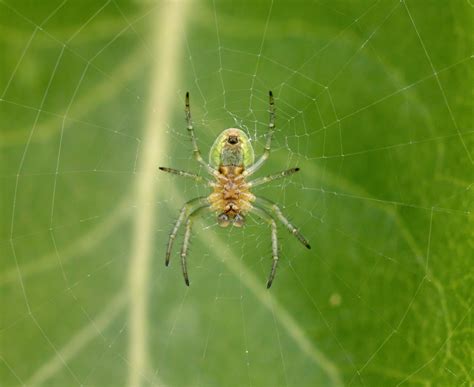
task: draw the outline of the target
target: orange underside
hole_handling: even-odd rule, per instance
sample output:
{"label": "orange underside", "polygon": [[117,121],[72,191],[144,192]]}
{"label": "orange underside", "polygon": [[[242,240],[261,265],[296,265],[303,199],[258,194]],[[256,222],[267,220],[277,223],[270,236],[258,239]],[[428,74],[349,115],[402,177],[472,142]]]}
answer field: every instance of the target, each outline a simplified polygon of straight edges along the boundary
{"label": "orange underside", "polygon": [[245,168],[241,166],[220,166],[219,169],[220,174],[216,179],[215,185],[213,191],[209,196],[208,199],[211,205],[211,209],[219,213],[225,213],[232,218],[237,214],[246,214],[252,206],[251,203],[255,200],[255,196],[249,191],[249,187],[242,174]]}

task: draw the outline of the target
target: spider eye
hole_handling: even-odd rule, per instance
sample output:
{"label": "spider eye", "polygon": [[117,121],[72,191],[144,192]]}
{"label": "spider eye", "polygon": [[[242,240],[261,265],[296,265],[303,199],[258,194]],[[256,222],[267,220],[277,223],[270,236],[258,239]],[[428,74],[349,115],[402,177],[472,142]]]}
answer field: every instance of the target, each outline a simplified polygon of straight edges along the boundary
{"label": "spider eye", "polygon": [[228,215],[224,213],[220,213],[222,214],[218,215],[217,219],[219,226],[223,227],[227,227],[229,224],[230,223]]}
{"label": "spider eye", "polygon": [[240,214],[236,214],[233,221],[233,225],[237,227],[241,227],[243,226],[245,221],[245,217],[244,216]]}
{"label": "spider eye", "polygon": [[229,136],[228,139],[228,143],[231,144],[237,144],[239,141],[237,136]]}

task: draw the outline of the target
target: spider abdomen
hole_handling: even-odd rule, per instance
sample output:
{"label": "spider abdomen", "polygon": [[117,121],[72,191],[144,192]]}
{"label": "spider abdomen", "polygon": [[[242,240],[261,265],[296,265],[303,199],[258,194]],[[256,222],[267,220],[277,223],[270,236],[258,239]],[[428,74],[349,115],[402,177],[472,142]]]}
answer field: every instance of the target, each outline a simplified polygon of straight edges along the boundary
{"label": "spider abdomen", "polygon": [[[219,214],[225,214],[228,218],[230,222],[238,215],[244,215],[250,210],[252,206],[251,202],[255,201],[255,196],[250,192],[249,187],[243,176],[244,167],[240,166],[220,166],[218,175],[214,184],[213,192],[209,195],[208,199],[212,210]],[[223,226],[229,223],[222,223]]]}

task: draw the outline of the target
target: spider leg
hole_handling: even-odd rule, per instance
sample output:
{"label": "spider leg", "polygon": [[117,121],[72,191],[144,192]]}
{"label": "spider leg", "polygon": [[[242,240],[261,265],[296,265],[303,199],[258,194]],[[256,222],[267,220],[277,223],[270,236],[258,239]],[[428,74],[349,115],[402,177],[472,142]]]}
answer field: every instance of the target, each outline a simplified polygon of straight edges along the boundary
{"label": "spider leg", "polygon": [[278,262],[279,261],[278,250],[277,227],[276,223],[272,216],[262,209],[257,207],[253,207],[250,211],[266,222],[270,224],[271,228],[272,253],[273,260],[271,269],[269,277],[267,283],[267,289],[270,288],[274,279]]}
{"label": "spider leg", "polygon": [[257,161],[247,169],[245,174],[248,176],[256,172],[264,163],[268,158],[270,154],[271,145],[272,137],[274,133],[275,129],[275,115],[274,100],[272,91],[269,91],[269,123],[268,130],[266,136],[266,141],[263,153]]}
{"label": "spider leg", "polygon": [[187,217],[186,221],[184,238],[182,247],[181,252],[181,259],[182,271],[186,286],[189,286],[189,280],[187,268],[187,264],[186,259],[188,251],[192,228],[192,224],[193,220],[200,211],[208,207],[209,206],[201,207],[196,209]]}
{"label": "spider leg", "polygon": [[189,92],[187,92],[185,99],[185,114],[187,125],[187,129],[191,137],[193,145],[193,151],[194,157],[211,175],[215,175],[218,173],[214,168],[204,161],[198,146],[194,130],[193,128],[191,114],[189,98]]}
{"label": "spider leg", "polygon": [[264,209],[275,215],[278,219],[290,232],[293,235],[307,248],[310,249],[311,247],[306,239],[299,231],[283,214],[281,210],[278,205],[267,199],[259,197],[257,197],[255,201],[255,205]]}
{"label": "spider leg", "polygon": [[295,173],[301,169],[299,168],[292,168],[281,172],[263,177],[261,177],[249,182],[249,187],[254,187],[260,185],[265,184],[274,180],[286,177]]}
{"label": "spider leg", "polygon": [[180,226],[188,213],[193,213],[197,209],[208,206],[209,205],[207,197],[199,197],[189,201],[185,203],[181,210],[177,220],[168,239],[167,247],[166,252],[165,265],[168,266],[170,259],[172,247]]}
{"label": "spider leg", "polygon": [[203,177],[196,174],[181,170],[179,170],[171,168],[163,167],[159,167],[160,170],[169,173],[174,174],[180,176],[191,178],[197,181],[198,182],[205,182],[209,184],[211,184],[209,180]]}

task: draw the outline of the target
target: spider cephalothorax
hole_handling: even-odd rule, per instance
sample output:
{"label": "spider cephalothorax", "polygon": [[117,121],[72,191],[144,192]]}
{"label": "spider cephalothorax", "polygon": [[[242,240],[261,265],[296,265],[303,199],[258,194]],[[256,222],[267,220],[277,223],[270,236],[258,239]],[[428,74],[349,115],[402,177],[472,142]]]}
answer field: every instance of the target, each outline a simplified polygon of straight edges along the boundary
{"label": "spider cephalothorax", "polygon": [[234,128],[230,128],[223,131],[216,139],[210,151],[209,163],[214,168],[218,168],[221,166],[236,166],[246,168],[254,163],[254,152],[249,139],[245,132],[239,129]]}
{"label": "spider cephalothorax", "polygon": [[270,90],[269,95],[270,111],[270,121],[264,151],[258,160],[254,161],[254,152],[248,137],[242,130],[234,128],[224,130],[216,139],[210,151],[208,164],[204,161],[199,150],[192,125],[189,101],[189,93],[186,94],[185,110],[188,130],[193,144],[193,152],[196,159],[215,180],[211,181],[192,173],[164,167],[159,168],[163,171],[195,179],[200,182],[205,181],[212,189],[212,193],[208,196],[195,198],[187,202],[182,208],[168,240],[165,264],[169,264],[173,242],[183,221],[186,226],[183,245],[181,252],[181,262],[185,282],[189,287],[186,259],[191,232],[192,219],[203,209],[209,209],[217,214],[217,223],[222,227],[226,227],[231,224],[237,227],[242,227],[245,222],[245,216],[250,213],[255,215],[266,222],[271,226],[273,263],[266,288],[270,287],[274,278],[278,261],[278,245],[276,219],[280,221],[302,244],[309,249],[310,245],[295,226],[290,223],[276,204],[267,199],[256,196],[250,192],[250,188],[296,173],[300,168],[292,168],[273,175],[258,178],[250,181],[245,180],[260,168],[269,156],[272,136],[275,128],[274,121],[275,117],[273,96]]}

